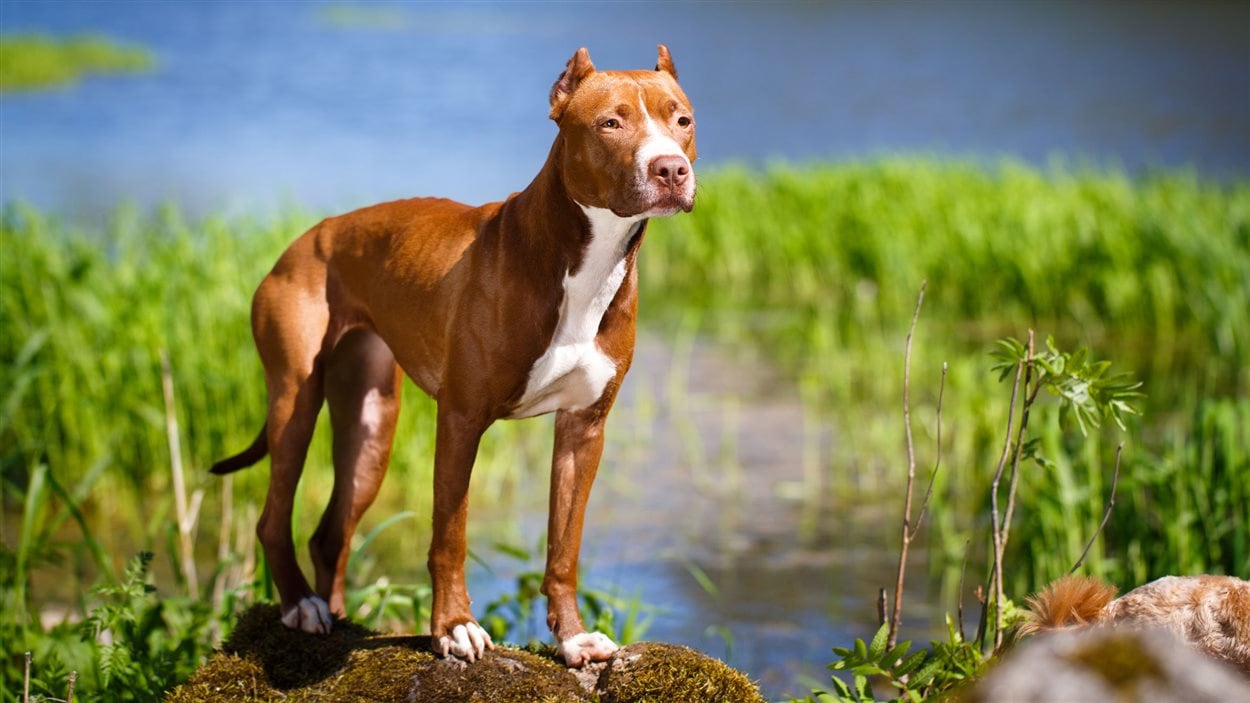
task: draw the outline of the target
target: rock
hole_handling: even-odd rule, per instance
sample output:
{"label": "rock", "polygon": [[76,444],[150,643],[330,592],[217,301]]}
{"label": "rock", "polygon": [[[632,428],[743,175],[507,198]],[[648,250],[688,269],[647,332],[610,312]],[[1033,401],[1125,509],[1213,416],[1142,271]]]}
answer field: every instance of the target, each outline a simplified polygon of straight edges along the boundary
{"label": "rock", "polygon": [[1049,703],[1053,701],[1120,701],[1126,703],[1218,703],[1230,701],[1250,702],[1250,684],[1232,669],[1194,650],[1181,639],[1165,630],[1098,627],[1041,634],[1021,644],[959,700],[968,703]]}
{"label": "rock", "polygon": [[268,700],[329,703],[369,701],[379,703],[561,703],[764,703],[757,689],[744,675],[716,660],[683,647],[656,643],[641,643],[622,648],[611,661],[579,671],[569,670],[556,659],[554,648],[522,649],[500,646],[472,665],[437,658],[429,650],[429,637],[379,635],[348,621],[338,621],[329,636],[291,631],[279,624],[277,606],[257,605],[242,614],[222,650],[196,672],[189,681],[167,694],[166,703],[216,703]]}
{"label": "rock", "polygon": [[746,676],[715,659],[688,648],[664,643],[644,642],[623,647],[615,653],[600,676],[597,688],[602,703],[766,703],[757,688]]}

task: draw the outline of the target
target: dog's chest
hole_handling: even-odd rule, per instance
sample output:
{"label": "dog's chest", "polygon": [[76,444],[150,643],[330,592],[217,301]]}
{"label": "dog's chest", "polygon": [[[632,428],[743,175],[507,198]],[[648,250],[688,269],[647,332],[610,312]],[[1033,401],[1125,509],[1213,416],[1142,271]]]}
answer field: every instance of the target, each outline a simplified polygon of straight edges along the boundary
{"label": "dog's chest", "polygon": [[578,410],[595,404],[617,372],[616,363],[599,348],[596,340],[602,319],[624,280],[627,270],[625,255],[628,242],[639,220],[622,218],[591,208],[584,208],[591,220],[592,237],[576,275],[565,274],[559,317],[550,345],[531,367],[524,394],[509,417],[516,418],[530,417],[562,409]]}

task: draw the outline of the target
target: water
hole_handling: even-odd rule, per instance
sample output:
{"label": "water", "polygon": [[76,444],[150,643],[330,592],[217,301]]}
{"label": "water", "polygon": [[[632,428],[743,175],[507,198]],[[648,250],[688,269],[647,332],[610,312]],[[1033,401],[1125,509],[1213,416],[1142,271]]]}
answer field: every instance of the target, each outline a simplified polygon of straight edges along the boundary
{"label": "water", "polygon": [[[438,194],[478,203],[524,187],[542,162],[556,129],[546,117],[548,89],[575,48],[586,45],[600,68],[649,67],[656,42],[668,42],[698,118],[700,167],[742,161],[841,159],[898,151],[1046,163],[1056,153],[1140,171],[1155,166],[1190,166],[1213,179],[1250,176],[1250,5],[1053,3],[595,4],[393,4],[350,8],[291,3],[15,3],[0,2],[2,31],[97,32],[152,47],[161,65],[152,75],[88,79],[74,88],[0,96],[0,201],[23,199],[75,218],[96,219],[124,199],[147,205],[168,199],[190,212],[266,212],[290,206],[336,211],[406,195]],[[810,420],[795,392],[766,368],[734,362],[722,351],[697,343],[688,355],[646,336],[610,427],[613,435],[592,501],[585,542],[586,582],[662,607],[647,636],[691,645],[724,657],[761,680],[770,695],[799,691],[796,675],[822,680],[830,647],[872,631],[875,589],[893,580],[897,501],[850,503],[809,481],[839,437]],[[530,544],[544,528],[545,475],[518,501],[522,515],[475,515],[475,520],[508,522]],[[920,578],[911,579],[908,630],[921,639],[941,609]],[[486,603],[509,585],[510,566],[486,553],[497,573],[475,569],[472,586],[477,603]],[[924,553],[915,552],[914,576],[924,573]]]}
{"label": "water", "polygon": [[1040,163],[1059,153],[1130,167],[1190,165],[1215,178],[1250,174],[1250,8],[1246,4],[1160,3],[828,3],[775,6],[755,4],[391,4],[349,11],[308,3],[5,2],[0,7],[3,31],[97,32],[152,47],[161,67],[148,76],[90,79],[75,88],[0,97],[0,200],[23,198],[57,210],[96,215],[124,198],[146,203],[168,198],[195,212],[233,208],[252,211],[288,202],[335,211],[401,196],[438,194],[478,203],[523,188],[542,163],[555,129],[546,117],[549,88],[575,48],[584,44],[603,69],[653,66],[657,42],[668,42],[698,118],[700,163],[836,158],[914,150],[994,159],[1004,154]]}

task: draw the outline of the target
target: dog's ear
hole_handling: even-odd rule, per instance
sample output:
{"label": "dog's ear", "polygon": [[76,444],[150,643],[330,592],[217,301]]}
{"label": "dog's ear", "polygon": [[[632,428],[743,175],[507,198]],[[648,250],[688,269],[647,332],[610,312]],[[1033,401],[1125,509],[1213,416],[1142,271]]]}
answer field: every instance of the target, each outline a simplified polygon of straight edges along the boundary
{"label": "dog's ear", "polygon": [[550,103],[551,107],[550,118],[557,121],[561,118],[570,98],[582,80],[595,71],[595,67],[591,61],[588,50],[584,47],[578,49],[568,62],[565,69],[553,86],[550,95]]}
{"label": "dog's ear", "polygon": [[658,55],[656,71],[663,71],[669,73],[676,81],[677,77],[677,72],[671,58],[668,48],[663,44],[658,44]]}

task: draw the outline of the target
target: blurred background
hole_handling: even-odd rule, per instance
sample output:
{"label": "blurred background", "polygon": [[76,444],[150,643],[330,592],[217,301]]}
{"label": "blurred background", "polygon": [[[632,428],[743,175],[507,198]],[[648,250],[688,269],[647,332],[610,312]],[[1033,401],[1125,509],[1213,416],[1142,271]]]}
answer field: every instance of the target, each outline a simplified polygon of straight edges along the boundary
{"label": "blurred background", "polygon": [[84,2],[30,3],[4,2],[5,33],[100,34],[149,49],[157,61],[142,77],[90,79],[61,89],[6,95],[4,103],[3,197],[74,211],[110,209],[123,198],[148,204],[168,199],[197,210],[273,208],[282,199],[334,211],[416,194],[436,194],[481,203],[523,188],[545,158],[555,127],[545,118],[549,88],[577,46],[587,46],[600,68],[653,67],[656,43],[668,43],[698,113],[700,158],[709,165],[873,156],[904,151],[994,159],[1007,154],[1039,165],[1060,154],[1138,170],[1163,166],[1192,166],[1213,177],[1244,175],[1250,167],[1245,5],[1178,2],[1117,3],[1033,2],[698,4],[389,3],[362,5],[275,2],[171,3]]}
{"label": "blurred background", "polygon": [[[156,585],[169,602],[213,598],[215,618],[266,590],[250,537],[267,470],[240,473],[226,495],[206,467],[248,443],[262,420],[264,397],[246,320],[250,294],[286,243],[323,216],[390,199],[433,194],[479,204],[524,188],[544,161],[556,128],[547,118],[549,89],[573,51],[585,45],[599,69],[652,68],[657,43],[667,43],[697,115],[700,191],[696,212],[653,224],[641,261],[643,330],[591,505],[582,564],[590,611],[609,611],[617,634],[692,645],[747,671],[774,700],[827,684],[830,649],[875,631],[877,589],[894,583],[905,464],[901,414],[902,343],[922,279],[929,280],[912,381],[923,476],[934,461],[938,368],[949,361],[944,468],[922,539],[912,549],[903,635],[923,642],[947,632],[942,620],[985,576],[986,496],[1011,391],[991,374],[988,350],[999,336],[1054,335],[1064,349],[1085,345],[1145,382],[1142,419],[1081,434],[1048,409],[1034,423],[1044,456],[1023,484],[1010,588],[1016,600],[1068,568],[1102,517],[1115,444],[1128,443],[1120,505],[1088,568],[1127,587],[1170,572],[1250,573],[1247,363],[1250,339],[1250,4],[1193,2],[554,3],[2,2],[0,6],[0,201],[4,208],[0,272],[0,458],[7,599],[9,641],[54,650],[56,623],[91,608],[90,585],[113,578],[137,550],[155,550]],[[493,428],[474,476],[471,592],[513,642],[546,636],[534,591],[541,567],[550,419]],[[433,407],[409,386],[390,479],[364,524],[353,568],[354,616],[375,626],[421,631]],[[329,493],[328,444],[322,436],[309,458],[295,534],[306,540]],[[198,521],[179,530],[170,463],[176,454]],[[181,555],[182,538],[193,540],[194,578]]]}

